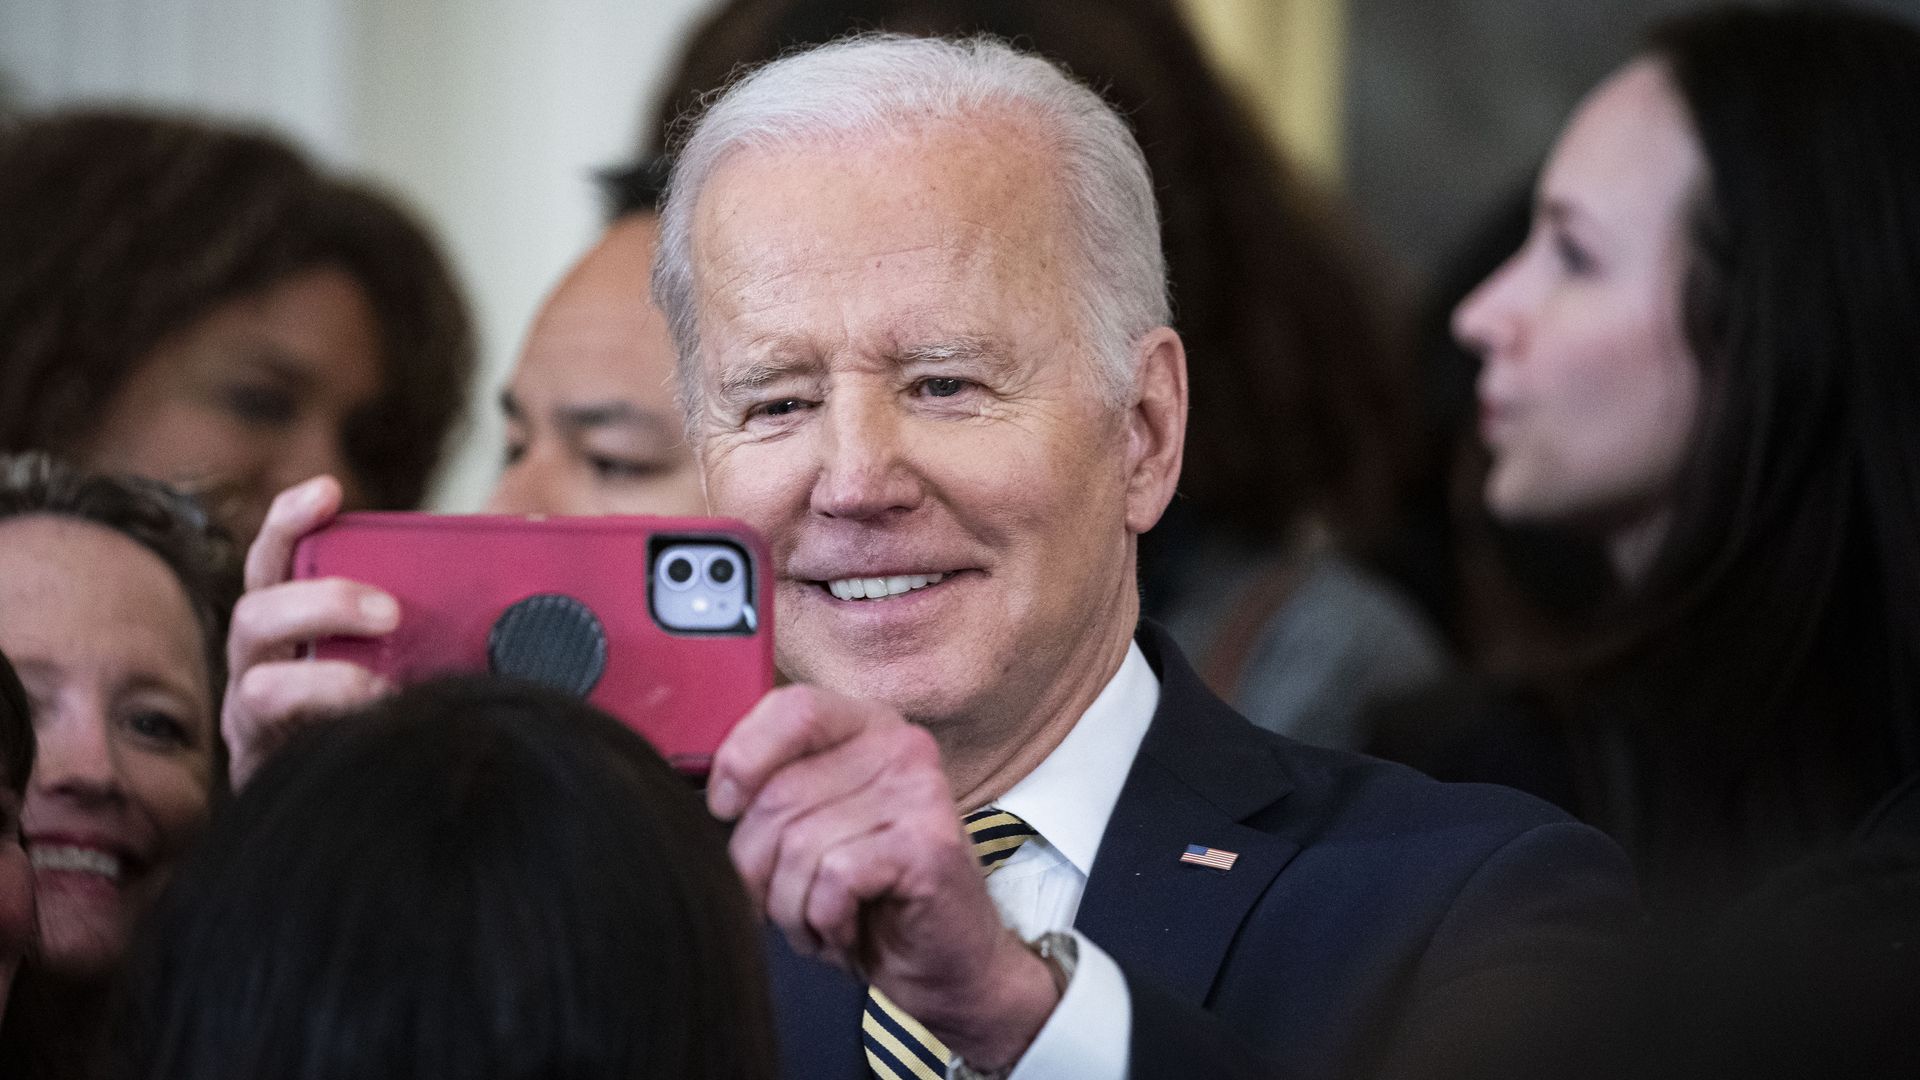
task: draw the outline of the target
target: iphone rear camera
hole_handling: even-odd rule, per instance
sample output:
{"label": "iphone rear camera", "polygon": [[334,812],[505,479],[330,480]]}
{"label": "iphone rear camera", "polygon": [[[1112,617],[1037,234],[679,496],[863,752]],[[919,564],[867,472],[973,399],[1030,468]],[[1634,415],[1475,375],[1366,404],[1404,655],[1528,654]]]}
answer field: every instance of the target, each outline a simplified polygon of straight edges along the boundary
{"label": "iphone rear camera", "polygon": [[750,579],[745,553],[733,544],[709,541],[668,542],[653,552],[652,576],[654,583],[651,602],[656,621],[669,632],[718,633],[752,633],[754,629],[754,610],[748,590]]}
{"label": "iphone rear camera", "polygon": [[683,588],[690,584],[694,574],[694,563],[684,555],[677,554],[665,561],[665,582],[671,587]]}

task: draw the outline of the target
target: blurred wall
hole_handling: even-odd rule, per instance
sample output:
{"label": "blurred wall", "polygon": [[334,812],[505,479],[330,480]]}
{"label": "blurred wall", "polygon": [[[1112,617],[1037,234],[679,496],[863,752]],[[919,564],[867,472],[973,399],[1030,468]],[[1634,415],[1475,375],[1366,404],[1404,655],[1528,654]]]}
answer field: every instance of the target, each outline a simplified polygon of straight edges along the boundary
{"label": "blurred wall", "polygon": [[13,107],[32,108],[83,100],[130,99],[264,121],[284,129],[331,163],[371,175],[411,202],[440,233],[461,273],[481,326],[485,362],[462,451],[442,479],[434,503],[444,509],[473,510],[492,485],[500,440],[493,400],[532,313],[547,288],[595,235],[601,210],[591,173],[623,159],[634,142],[639,118],[700,0],[0,0],[0,66]]}
{"label": "blurred wall", "polygon": [[1183,0],[1194,27],[1211,52],[1300,165],[1321,182],[1337,187],[1341,178],[1346,116],[1344,96],[1348,25],[1348,0]]}

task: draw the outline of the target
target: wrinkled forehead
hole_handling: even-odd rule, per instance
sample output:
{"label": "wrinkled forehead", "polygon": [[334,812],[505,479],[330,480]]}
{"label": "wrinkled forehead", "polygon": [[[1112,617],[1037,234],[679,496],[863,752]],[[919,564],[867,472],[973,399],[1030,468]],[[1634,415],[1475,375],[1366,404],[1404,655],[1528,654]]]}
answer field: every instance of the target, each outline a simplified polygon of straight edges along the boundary
{"label": "wrinkled forehead", "polygon": [[1009,247],[1050,259],[1065,249],[1068,231],[1058,157],[1034,122],[1010,115],[978,117],[976,123],[947,118],[904,121],[880,135],[833,132],[733,148],[718,160],[701,191],[692,219],[694,268],[698,273],[733,253],[723,241],[757,244],[759,260],[787,253],[803,257],[868,242],[880,247],[999,238]]}
{"label": "wrinkled forehead", "polygon": [[1026,307],[1039,304],[1065,310],[1080,262],[1076,257],[1054,151],[1030,129],[1014,123],[967,125],[946,122],[915,125],[863,142],[832,136],[736,149],[715,167],[693,212],[690,259],[701,324],[831,303],[853,329],[887,321],[969,322],[968,333],[990,334],[996,316],[1017,322]]}

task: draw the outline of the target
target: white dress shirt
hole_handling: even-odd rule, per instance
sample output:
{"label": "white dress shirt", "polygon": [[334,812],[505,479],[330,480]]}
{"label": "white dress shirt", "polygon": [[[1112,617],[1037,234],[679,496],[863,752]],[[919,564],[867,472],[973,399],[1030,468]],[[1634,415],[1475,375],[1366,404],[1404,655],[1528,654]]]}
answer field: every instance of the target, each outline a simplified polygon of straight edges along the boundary
{"label": "white dress shirt", "polygon": [[[991,805],[1020,817],[1038,833],[986,879],[987,888],[1006,924],[1029,941],[1048,931],[1071,929],[1106,826],[1158,703],[1161,685],[1137,644],[1131,644],[1122,665],[1062,742],[1028,775]],[[1119,966],[1104,951],[1076,931],[1079,962],[1062,998],[1008,1080],[1123,1080],[1128,1071],[1132,1005]]]}

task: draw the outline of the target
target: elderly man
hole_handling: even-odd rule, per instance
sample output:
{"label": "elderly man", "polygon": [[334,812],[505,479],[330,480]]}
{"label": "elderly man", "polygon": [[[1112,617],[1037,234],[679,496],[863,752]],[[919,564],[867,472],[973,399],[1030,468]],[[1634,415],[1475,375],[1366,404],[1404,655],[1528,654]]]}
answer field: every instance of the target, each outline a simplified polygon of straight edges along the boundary
{"label": "elderly man", "polygon": [[[1605,838],[1512,791],[1440,785],[1396,766],[1302,746],[1259,731],[1210,695],[1162,632],[1138,625],[1134,538],[1153,526],[1176,488],[1184,430],[1185,358],[1169,317],[1151,183],[1126,125],[1092,93],[1046,63],[992,43],[866,38],[805,52],[762,69],[712,105],[684,146],[663,224],[654,293],[675,334],[691,431],[713,511],[746,519],[766,534],[776,562],[779,659],[796,684],[774,692],[741,722],[717,754],[707,798],[714,813],[734,821],[732,858],[779,934],[769,947],[786,1073],[795,1077],[1347,1076],[1371,1068],[1409,1032],[1453,1036],[1456,1020],[1521,1000],[1563,965],[1584,961],[1633,907],[1624,860]],[[264,590],[237,615],[227,728],[244,770],[255,734],[303,703],[348,702],[377,688],[351,671],[314,674],[278,661],[299,632],[380,632],[393,624],[376,597],[341,583],[306,583],[310,616]],[[277,579],[290,538],[331,512],[326,485],[288,493],[252,556],[256,585]]]}
{"label": "elderly man", "polygon": [[[1365,1047],[1456,979],[1472,980],[1522,939],[1576,937],[1631,904],[1620,857],[1598,836],[1505,791],[1446,788],[1376,762],[1316,752],[1261,734],[1206,694],[1163,635],[1138,628],[1134,541],[1166,508],[1179,473],[1186,393],[1182,343],[1171,329],[1150,179],[1122,120],[1048,64],[990,43],[867,38],[791,57],[746,79],[708,110],[684,147],[665,218],[654,288],[681,350],[682,383],[713,509],[757,524],[775,552],[781,665],[800,685],[774,694],[741,724],[716,759],[708,801],[736,824],[735,863],[790,946],[774,963],[791,1074],[856,1076],[854,1017],[868,1066],[881,1077],[938,1075],[954,1056],[970,1070],[1042,1077],[1254,1073],[1345,1075],[1363,1062]],[[955,812],[989,811],[992,870],[983,880]]]}

